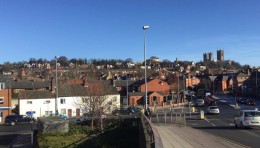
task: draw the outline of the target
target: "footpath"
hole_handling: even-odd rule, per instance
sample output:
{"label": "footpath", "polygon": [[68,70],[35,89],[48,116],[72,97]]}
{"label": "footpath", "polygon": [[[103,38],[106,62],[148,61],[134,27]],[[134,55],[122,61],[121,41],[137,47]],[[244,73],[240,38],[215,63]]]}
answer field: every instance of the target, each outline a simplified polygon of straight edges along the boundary
{"label": "footpath", "polygon": [[[158,123],[154,123],[154,126],[157,130],[161,138],[164,148],[216,148],[245,148],[248,147],[243,145],[215,135],[190,127],[178,124],[171,124],[161,123],[161,125],[158,121]],[[163,113],[165,111],[169,112],[169,108],[159,108],[156,110]],[[238,107],[234,105],[233,104],[230,98],[227,103],[234,107],[234,109]],[[173,108],[175,113],[181,110],[181,107]],[[195,114],[199,114],[199,112],[193,112],[193,116]],[[216,97],[213,98],[220,100],[220,98]]]}
{"label": "footpath", "polygon": [[154,124],[154,125],[158,132],[161,138],[164,148],[203,148],[201,147],[210,148],[245,148],[246,146],[241,145],[220,137],[215,136],[210,134],[187,126],[183,126],[172,124],[164,124],[162,125],[158,124]]}

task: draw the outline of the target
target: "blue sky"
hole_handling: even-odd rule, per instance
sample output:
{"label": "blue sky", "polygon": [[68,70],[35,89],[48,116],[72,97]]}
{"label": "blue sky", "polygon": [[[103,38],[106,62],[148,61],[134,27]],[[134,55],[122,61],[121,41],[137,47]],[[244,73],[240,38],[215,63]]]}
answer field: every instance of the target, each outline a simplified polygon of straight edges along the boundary
{"label": "blue sky", "polygon": [[0,0],[0,63],[8,62],[27,61],[31,58],[41,58],[50,60],[57,56],[65,56],[69,59],[73,58],[102,59],[123,59],[132,58],[135,62],[144,60],[144,32],[142,29],[143,24],[151,26],[147,32],[147,48],[146,57],[156,56],[163,60],[166,59],[173,61],[177,58],[180,60],[185,60],[197,62],[203,60],[203,53],[209,52],[213,52],[215,60],[217,55],[216,51],[220,49],[224,49],[224,56],[225,60],[233,60],[243,65],[248,64],[252,66],[260,66],[259,62],[260,50],[260,0],[156,0]]}

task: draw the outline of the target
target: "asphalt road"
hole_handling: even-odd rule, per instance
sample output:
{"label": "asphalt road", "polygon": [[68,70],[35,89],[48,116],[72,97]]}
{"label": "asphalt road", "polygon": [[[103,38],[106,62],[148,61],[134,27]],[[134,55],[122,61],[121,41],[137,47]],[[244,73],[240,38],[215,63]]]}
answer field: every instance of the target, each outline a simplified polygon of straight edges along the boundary
{"label": "asphalt road", "polygon": [[[222,95],[217,95],[218,99],[216,99],[217,103],[217,107],[218,106],[220,110],[220,114],[218,115],[205,115],[205,120],[187,120],[187,126],[188,126],[205,131],[214,135],[230,140],[234,142],[239,143],[245,146],[252,147],[259,147],[260,132],[260,128],[239,129],[234,127],[234,123],[233,122],[235,113],[239,110],[242,109],[252,109],[259,108],[260,102],[256,100],[256,106],[254,106],[240,105],[240,108],[236,108],[234,107],[235,103],[234,99],[232,96]],[[198,108],[206,111],[207,106],[203,107]]]}

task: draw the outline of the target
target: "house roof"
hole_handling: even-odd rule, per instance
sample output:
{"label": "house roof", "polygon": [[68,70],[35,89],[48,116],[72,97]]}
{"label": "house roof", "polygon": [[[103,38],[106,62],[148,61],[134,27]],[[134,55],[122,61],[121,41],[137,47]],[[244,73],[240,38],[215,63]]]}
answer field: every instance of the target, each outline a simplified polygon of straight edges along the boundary
{"label": "house roof", "polygon": [[79,96],[86,96],[87,94],[87,92],[85,88],[81,85],[77,84],[72,84],[74,85],[60,85],[59,88],[58,96],[60,97],[64,97]]}
{"label": "house roof", "polygon": [[18,94],[18,98],[21,99],[36,99],[51,98],[55,98],[55,94],[54,94],[47,90],[26,90],[24,91],[20,91]]}
{"label": "house roof", "polygon": [[129,92],[128,95],[131,96],[144,96],[145,94],[145,92]]}
{"label": "house roof", "polygon": [[[128,92],[129,96],[145,96],[145,92],[129,92],[129,94]],[[164,95],[164,93],[159,91],[155,91],[155,92],[147,92],[147,94],[148,96],[156,92],[156,93],[161,94],[159,95]]]}
{"label": "house roof", "polygon": [[244,73],[240,73],[236,76],[239,77],[249,77],[249,75]]}
{"label": "house roof", "polygon": [[115,80],[114,83],[114,87],[127,87],[127,84],[129,86],[135,83],[135,81],[133,80],[128,80],[128,83],[127,80]]}
{"label": "house roof", "polygon": [[36,89],[45,88],[49,88],[51,83],[50,81],[10,81],[12,82],[8,82],[10,83],[6,85],[7,88],[20,89]]}

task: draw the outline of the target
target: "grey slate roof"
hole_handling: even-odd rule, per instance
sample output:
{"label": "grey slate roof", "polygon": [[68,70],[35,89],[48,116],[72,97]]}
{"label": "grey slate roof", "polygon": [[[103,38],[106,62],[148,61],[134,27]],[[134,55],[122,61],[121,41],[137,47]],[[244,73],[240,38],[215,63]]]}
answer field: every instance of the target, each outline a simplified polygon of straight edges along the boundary
{"label": "grey slate roof", "polygon": [[26,90],[24,91],[20,91],[18,94],[18,98],[21,99],[36,99],[51,98],[55,98],[55,94],[54,94],[47,90]]}
{"label": "grey slate roof", "polygon": [[17,89],[37,89],[44,88],[48,89],[50,87],[51,83],[50,81],[12,81],[10,85],[7,85],[7,87],[10,86],[10,88]]}
{"label": "grey slate roof", "polygon": [[75,85],[61,85],[57,88],[59,88],[58,95],[60,97],[65,97],[80,96],[85,96],[87,95],[87,91],[86,90],[83,86],[78,84],[73,84]]}

